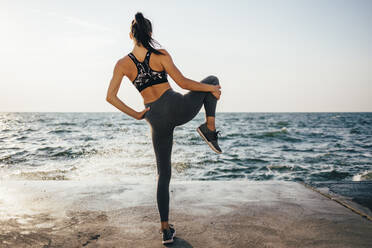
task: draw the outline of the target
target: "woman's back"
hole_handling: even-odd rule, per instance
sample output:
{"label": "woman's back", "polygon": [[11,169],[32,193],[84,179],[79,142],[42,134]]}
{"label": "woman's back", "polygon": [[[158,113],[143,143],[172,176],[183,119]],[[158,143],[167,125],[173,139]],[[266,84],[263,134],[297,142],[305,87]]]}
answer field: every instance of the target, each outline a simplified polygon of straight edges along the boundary
{"label": "woman's back", "polygon": [[[134,84],[140,92],[144,100],[144,104],[154,101],[160,97],[167,89],[171,88],[169,83],[167,79],[167,74],[161,60],[161,56],[165,55],[158,55],[147,50],[144,48],[140,50],[133,51],[127,55],[125,61],[128,65],[128,71],[127,76],[130,81],[134,83]],[[164,52],[164,49],[158,49],[159,51]]]}

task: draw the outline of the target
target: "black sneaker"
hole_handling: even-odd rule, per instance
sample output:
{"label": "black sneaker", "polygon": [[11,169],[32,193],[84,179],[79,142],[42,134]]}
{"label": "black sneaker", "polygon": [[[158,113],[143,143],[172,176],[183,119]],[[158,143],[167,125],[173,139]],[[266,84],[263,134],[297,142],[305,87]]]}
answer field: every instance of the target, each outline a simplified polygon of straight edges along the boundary
{"label": "black sneaker", "polygon": [[174,224],[169,224],[169,228],[173,235],[174,238],[176,234],[176,231],[173,225]]}
{"label": "black sneaker", "polygon": [[173,225],[170,224],[169,227],[169,229],[164,229],[161,231],[163,238],[162,243],[165,244],[173,243],[174,241],[174,239],[173,239],[175,236],[176,232],[173,226]]}
{"label": "black sneaker", "polygon": [[208,128],[206,124],[207,123],[204,123],[198,127],[197,130],[197,131],[204,140],[211,148],[214,151],[219,154],[223,153],[222,152],[222,151],[218,144],[218,133],[219,135],[220,131],[213,131],[209,129]]}

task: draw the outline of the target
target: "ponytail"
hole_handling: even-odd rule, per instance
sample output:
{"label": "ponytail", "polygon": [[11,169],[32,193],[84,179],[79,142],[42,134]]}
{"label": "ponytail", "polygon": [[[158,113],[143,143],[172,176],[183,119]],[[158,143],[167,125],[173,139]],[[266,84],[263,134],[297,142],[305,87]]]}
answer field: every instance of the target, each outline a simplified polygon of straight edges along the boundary
{"label": "ponytail", "polygon": [[155,43],[159,44],[158,42],[151,37],[152,33],[152,25],[150,21],[151,20],[146,19],[140,11],[135,14],[135,18],[132,22],[131,29],[131,31],[133,35],[136,40],[137,44],[139,43],[144,47],[150,51],[156,54],[165,54],[153,47]]}

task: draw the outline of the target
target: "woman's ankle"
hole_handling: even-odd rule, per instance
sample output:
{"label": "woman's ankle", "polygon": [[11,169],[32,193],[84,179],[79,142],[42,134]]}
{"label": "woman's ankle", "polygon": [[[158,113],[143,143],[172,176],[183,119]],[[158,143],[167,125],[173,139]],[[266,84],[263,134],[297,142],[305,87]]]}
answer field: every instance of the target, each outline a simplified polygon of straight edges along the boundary
{"label": "woman's ankle", "polygon": [[169,225],[168,221],[164,222],[161,222],[161,229],[164,230],[165,229],[169,229]]}
{"label": "woman's ankle", "polygon": [[215,126],[215,117],[213,116],[207,116],[206,119],[206,124],[208,129],[212,131],[214,131],[216,129]]}
{"label": "woman's ankle", "polygon": [[207,128],[211,131],[215,131],[216,127],[215,129],[215,125],[212,125],[207,123]]}

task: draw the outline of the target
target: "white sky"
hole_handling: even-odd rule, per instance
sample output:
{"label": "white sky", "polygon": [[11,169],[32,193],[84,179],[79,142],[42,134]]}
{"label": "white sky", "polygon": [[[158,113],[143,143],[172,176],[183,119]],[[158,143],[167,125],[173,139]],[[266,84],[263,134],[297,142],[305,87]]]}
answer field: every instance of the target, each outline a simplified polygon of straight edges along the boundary
{"label": "white sky", "polygon": [[[136,11],[140,11],[153,22],[154,38],[171,53],[175,63],[185,76],[198,81],[211,74],[218,76],[222,87],[222,95],[216,111],[248,112],[307,111],[325,112],[332,111],[372,111],[372,1],[366,0],[334,0],[230,1],[188,1],[66,1],[0,1],[0,111],[46,111],[50,112],[69,111],[119,111],[104,100],[116,61],[131,51],[134,46],[128,35],[130,24]],[[143,99],[128,79],[124,78],[119,93],[120,99],[138,111],[143,110]],[[169,76],[172,87],[177,91],[186,92],[178,87]]]}

